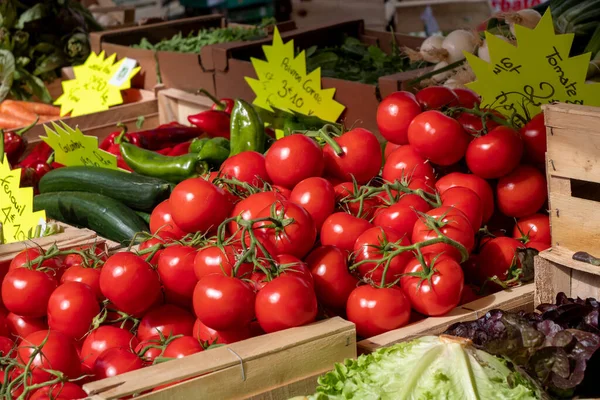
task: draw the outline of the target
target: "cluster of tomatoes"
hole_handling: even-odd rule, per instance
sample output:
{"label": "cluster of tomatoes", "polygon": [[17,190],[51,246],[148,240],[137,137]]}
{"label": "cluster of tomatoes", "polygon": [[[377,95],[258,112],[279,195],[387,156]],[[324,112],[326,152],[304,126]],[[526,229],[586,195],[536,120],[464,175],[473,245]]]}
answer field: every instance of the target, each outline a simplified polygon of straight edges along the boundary
{"label": "cluster of tomatoes", "polygon": [[137,248],[109,255],[95,247],[67,251],[28,249],[13,259],[2,283],[2,298],[6,313],[0,313],[0,349],[4,381],[1,395],[39,400],[49,398],[66,400],[85,396],[81,384],[205,350],[210,347],[306,324],[336,314],[355,323],[359,336],[370,337],[406,325],[415,315],[438,316],[476,298],[483,284],[489,289],[520,278],[522,268],[517,252],[526,247],[542,250],[550,244],[548,217],[540,212],[546,199],[543,165],[545,134],[542,117],[536,117],[519,131],[510,128],[498,114],[477,108],[479,100],[472,92],[435,87],[413,94],[398,91],[382,101],[377,114],[380,131],[388,141],[384,151],[374,134],[358,127],[342,134],[330,126],[313,135],[293,134],[276,141],[265,155],[247,150],[226,160],[218,173],[181,182],[173,190],[169,199],[154,208],[150,222],[151,234]]}

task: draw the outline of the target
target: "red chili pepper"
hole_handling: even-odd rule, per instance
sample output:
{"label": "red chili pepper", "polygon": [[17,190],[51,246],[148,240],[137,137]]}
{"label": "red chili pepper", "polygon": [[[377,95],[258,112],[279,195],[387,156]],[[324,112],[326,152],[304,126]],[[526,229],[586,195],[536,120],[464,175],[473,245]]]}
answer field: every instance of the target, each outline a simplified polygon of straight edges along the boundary
{"label": "red chili pepper", "polygon": [[54,169],[52,165],[54,158],[54,154],[52,154],[47,160],[34,162],[31,166],[25,167],[21,169],[21,186],[30,186],[34,188],[34,193],[39,194],[38,186],[41,179],[45,175],[49,172]]}
{"label": "red chili pepper", "polygon": [[64,165],[56,162],[52,162],[52,164],[51,165],[53,169],[63,168],[66,166]]}
{"label": "red chili pepper", "polygon": [[49,145],[42,141],[36,145],[28,155],[18,164],[15,166],[18,168],[30,167],[33,164],[39,161],[43,160],[47,160],[53,152],[53,149]]}
{"label": "red chili pepper", "polygon": [[157,127],[157,129],[160,129],[168,127],[178,126],[180,126],[178,127],[185,126],[176,121],[174,121],[164,124],[162,124]]}
{"label": "red chili pepper", "polygon": [[211,138],[217,137],[230,138],[230,115],[223,111],[213,110],[208,110],[197,114],[188,116],[188,121],[192,124],[201,129]]}
{"label": "red chili pepper", "polygon": [[[168,126],[168,127],[155,129],[141,132],[137,132],[131,135],[138,135],[140,143],[139,147],[140,147],[150,150],[159,150],[167,147],[171,147],[176,144],[189,141],[190,140],[200,136],[205,133],[203,130],[196,127],[176,126]],[[132,140],[130,143],[135,144]]]}
{"label": "red chili pepper", "polygon": [[191,142],[187,142],[185,143],[181,143],[176,145],[172,147],[171,151],[166,155],[170,156],[178,156],[189,153],[189,149],[191,144]]}
{"label": "red chili pepper", "polygon": [[25,139],[24,139],[22,135],[38,123],[39,117],[30,125],[15,131],[5,132],[3,141],[4,143],[4,151],[7,157],[10,164],[13,165],[17,163],[23,154],[26,148],[27,143]]}
{"label": "red chili pepper", "polygon": [[165,147],[165,148],[157,150],[156,149],[156,153],[163,155],[169,155],[169,154],[173,149],[173,147]]}
{"label": "red chili pepper", "polygon": [[204,89],[199,89],[195,94],[202,94],[210,98],[214,103],[211,108],[212,110],[223,111],[230,114],[234,106],[234,100],[230,98],[224,98],[218,99],[210,93]]}
{"label": "red chili pepper", "polygon": [[116,139],[119,143],[115,143],[110,146],[106,151],[111,154],[115,155],[117,159],[117,167],[130,171],[132,171],[132,170],[125,162],[122,157],[120,150],[120,143],[120,139]]}
{"label": "red chili pepper", "polygon": [[119,137],[123,137],[127,132],[127,128],[124,124],[120,123],[119,122],[116,126],[121,128],[121,130],[112,132],[103,140],[99,146],[100,149],[104,150],[108,150],[109,147],[115,143],[115,140]]}

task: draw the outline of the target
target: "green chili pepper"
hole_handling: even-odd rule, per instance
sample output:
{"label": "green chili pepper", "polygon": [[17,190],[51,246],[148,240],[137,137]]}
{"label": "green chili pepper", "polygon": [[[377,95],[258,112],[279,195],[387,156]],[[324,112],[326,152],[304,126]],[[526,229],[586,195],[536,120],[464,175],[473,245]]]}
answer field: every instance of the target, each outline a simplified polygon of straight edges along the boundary
{"label": "green chili pepper", "polygon": [[123,159],[132,170],[139,174],[152,177],[161,178],[169,182],[178,183],[186,179],[199,176],[208,171],[208,166],[206,162],[200,159],[198,154],[191,153],[173,157],[162,155],[150,150],[143,149],[128,143],[120,143],[120,151]]}
{"label": "green chili pepper", "polygon": [[207,138],[197,138],[192,141],[189,150],[190,153],[197,153],[200,159],[207,162],[213,166],[218,167],[230,156],[230,143],[227,139],[219,137],[209,139]]}
{"label": "green chili pepper", "polygon": [[266,136],[264,130],[264,125],[255,109],[248,103],[242,100],[237,99],[231,114],[230,139],[230,146],[231,148],[230,157],[244,151],[255,151],[263,154],[265,148]]}

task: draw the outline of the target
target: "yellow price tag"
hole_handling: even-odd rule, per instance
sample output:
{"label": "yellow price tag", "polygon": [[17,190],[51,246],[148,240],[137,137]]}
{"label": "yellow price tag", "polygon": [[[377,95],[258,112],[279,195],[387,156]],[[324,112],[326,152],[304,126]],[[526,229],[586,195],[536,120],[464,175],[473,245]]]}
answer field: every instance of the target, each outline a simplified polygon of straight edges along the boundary
{"label": "yellow price tag", "polygon": [[53,129],[44,124],[47,137],[39,137],[50,146],[55,151],[55,161],[66,166],[93,166],[114,169],[118,169],[116,156],[98,148],[98,137],[85,135],[78,128],[73,129],[61,121],[62,126],[52,123]]}
{"label": "yellow price tag", "polygon": [[121,90],[131,88],[130,80],[141,68],[135,66],[137,62],[131,59],[125,58],[115,63],[115,53],[106,59],[104,51],[98,55],[92,52],[84,64],[73,67],[75,79],[62,82],[63,94],[53,103],[61,106],[61,117],[71,112],[71,116],[78,116],[107,110],[109,107],[123,103]]}
{"label": "yellow price tag", "polygon": [[10,243],[28,240],[32,238],[38,225],[45,225],[46,217],[45,211],[41,211],[33,212],[33,188],[30,187],[20,188],[21,169],[11,169],[7,158],[4,154],[4,160],[0,164],[0,221],[2,225],[2,233],[3,239],[0,243]]}
{"label": "yellow price tag", "polygon": [[271,106],[287,111],[292,110],[310,116],[316,116],[326,121],[336,122],[345,107],[334,100],[335,89],[321,89],[321,72],[319,68],[307,74],[306,65],[305,50],[294,58],[294,49],[293,40],[284,44],[276,27],[273,36],[273,44],[262,46],[267,61],[253,58],[251,60],[259,79],[245,78],[257,97],[252,103],[267,110],[272,110]]}
{"label": "yellow price tag", "polygon": [[482,96],[482,107],[495,109],[505,115],[510,116],[515,113],[532,116],[541,112],[541,105],[554,102],[600,106],[600,84],[586,84],[585,79],[590,57],[589,53],[573,57],[569,57],[574,34],[555,34],[551,13],[548,9],[534,30],[515,25],[517,46],[508,43],[487,32],[486,37],[489,49],[490,63],[470,54],[465,55],[478,80],[466,85]]}

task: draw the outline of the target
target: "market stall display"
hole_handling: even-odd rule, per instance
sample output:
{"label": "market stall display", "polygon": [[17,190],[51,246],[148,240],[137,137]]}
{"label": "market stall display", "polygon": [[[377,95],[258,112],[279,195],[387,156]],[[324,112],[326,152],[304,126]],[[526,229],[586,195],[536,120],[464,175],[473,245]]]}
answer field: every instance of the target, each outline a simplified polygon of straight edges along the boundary
{"label": "market stall display", "polygon": [[[218,15],[100,33],[93,36],[94,52],[63,86],[65,94],[53,105],[7,98],[0,109],[23,121],[3,135],[7,159],[0,164],[1,232],[14,243],[0,245],[1,304],[0,319],[0,396],[7,399],[146,398],[288,398],[316,393],[308,398],[386,397],[486,397],[488,392],[508,398],[565,398],[597,394],[589,383],[596,366],[598,274],[594,236],[596,108],[595,84],[584,83],[586,56],[575,56],[594,44],[593,14],[583,12],[593,0],[586,0],[575,19],[565,1],[549,3],[558,10],[498,14],[488,25],[489,30],[518,36],[517,48],[488,34],[488,50],[478,34],[465,28],[423,39],[365,29],[362,20],[335,22],[319,27],[295,29],[229,25]],[[460,66],[464,76],[478,74],[472,90],[435,78]],[[129,87],[140,66],[143,79],[167,77],[151,91]],[[544,79],[554,94],[539,99],[529,90]],[[545,53],[560,42],[534,77],[528,74]],[[570,36],[553,35],[553,25],[577,35],[569,57]],[[499,106],[492,101],[501,80],[508,91]],[[511,65],[494,63],[515,48]],[[41,235],[29,241],[21,231],[31,228]],[[534,58],[521,57],[537,46],[542,50]],[[583,103],[588,106],[552,104],[555,100]]]}

